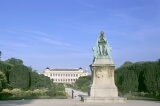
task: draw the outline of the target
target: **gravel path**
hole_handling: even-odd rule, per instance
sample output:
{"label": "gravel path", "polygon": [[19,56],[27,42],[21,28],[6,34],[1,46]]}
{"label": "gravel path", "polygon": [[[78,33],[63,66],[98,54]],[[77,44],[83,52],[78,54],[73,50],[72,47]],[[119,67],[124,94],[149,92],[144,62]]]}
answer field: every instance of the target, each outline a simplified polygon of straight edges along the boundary
{"label": "gravel path", "polygon": [[132,100],[132,101],[129,100],[125,103],[112,103],[114,104],[108,103],[90,103],[82,102],[78,100],[74,99],[36,99],[34,100],[14,100],[4,101],[0,101],[0,106],[160,106],[160,101],[136,101]]}
{"label": "gravel path", "polygon": [[72,90],[74,91],[74,98],[73,99],[78,100],[82,99],[79,97],[82,95],[86,95],[88,94],[83,92],[71,89],[72,88],[65,88],[65,90],[70,96],[71,98],[72,96]]}

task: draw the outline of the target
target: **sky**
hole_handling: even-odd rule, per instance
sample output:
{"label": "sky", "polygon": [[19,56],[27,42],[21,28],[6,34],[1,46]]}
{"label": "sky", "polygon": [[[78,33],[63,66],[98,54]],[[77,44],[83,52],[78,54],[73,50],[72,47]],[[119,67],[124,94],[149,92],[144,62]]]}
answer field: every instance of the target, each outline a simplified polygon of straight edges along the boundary
{"label": "sky", "polygon": [[109,44],[112,48],[111,55],[115,64],[116,64],[116,68],[120,67],[125,61],[137,62],[138,61],[155,61],[160,58],[160,0],[0,0],[0,50],[2,53],[1,60],[6,60],[10,58],[14,57],[18,59],[22,59],[25,65],[30,66],[34,69],[40,72],[44,71],[46,67],[53,68],[77,68],[82,67],[83,69],[88,68],[89,70],[89,65],[92,64],[93,58],[93,54],[92,47],[96,46],[96,41],[99,36],[101,31],[105,32],[105,36]]}

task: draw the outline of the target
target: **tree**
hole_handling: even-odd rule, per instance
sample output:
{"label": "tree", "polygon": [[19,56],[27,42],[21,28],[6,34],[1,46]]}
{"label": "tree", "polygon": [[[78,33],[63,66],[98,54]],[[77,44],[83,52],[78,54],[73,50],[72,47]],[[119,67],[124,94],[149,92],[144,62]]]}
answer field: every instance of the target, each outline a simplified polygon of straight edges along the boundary
{"label": "tree", "polygon": [[0,71],[0,93],[2,90],[3,89],[6,87],[7,83],[6,77],[4,73]]}
{"label": "tree", "polygon": [[144,75],[145,81],[144,82],[146,86],[147,91],[150,93],[151,93],[151,92],[155,94],[159,89],[159,86],[160,82],[159,84],[160,71],[158,65],[154,62],[148,62],[148,64],[147,62],[145,66]]}
{"label": "tree", "polygon": [[131,66],[133,65],[128,65],[130,66],[124,66],[119,68],[115,70],[115,83],[118,88],[119,91],[122,92],[126,93],[131,91],[132,92],[138,91],[138,79],[133,67]]}
{"label": "tree", "polygon": [[117,86],[119,91],[122,92],[127,93],[125,92],[131,91],[136,92],[140,92],[145,91],[143,92],[153,93],[154,96],[159,96],[160,94],[160,58],[159,60],[154,62],[152,61],[142,62],[138,62],[131,64],[127,62],[127,65],[124,65],[119,68],[118,67],[115,71],[115,83]]}
{"label": "tree", "polygon": [[1,59],[2,52],[0,50],[0,61]]}
{"label": "tree", "polygon": [[0,61],[0,69],[5,75],[7,79],[8,84],[9,82],[9,74],[11,70],[11,68],[14,66],[11,64],[7,63],[3,61]]}
{"label": "tree", "polygon": [[87,92],[91,83],[91,76],[82,76],[84,77],[79,77],[79,78],[75,83],[76,86],[83,91]]}
{"label": "tree", "polygon": [[120,67],[124,67],[132,65],[133,63],[129,61],[128,61],[124,62],[124,64]]}
{"label": "tree", "polygon": [[50,79],[49,77],[45,76],[42,74],[38,74],[37,72],[33,71],[30,73],[30,84],[31,82],[30,87],[32,89],[45,88],[49,88],[53,83]]}
{"label": "tree", "polygon": [[13,67],[9,75],[9,79],[11,87],[16,88],[29,89],[30,83],[30,74],[31,70],[26,66],[22,65],[17,65]]}
{"label": "tree", "polygon": [[11,58],[5,61],[13,65],[23,65],[23,61],[21,59]]}

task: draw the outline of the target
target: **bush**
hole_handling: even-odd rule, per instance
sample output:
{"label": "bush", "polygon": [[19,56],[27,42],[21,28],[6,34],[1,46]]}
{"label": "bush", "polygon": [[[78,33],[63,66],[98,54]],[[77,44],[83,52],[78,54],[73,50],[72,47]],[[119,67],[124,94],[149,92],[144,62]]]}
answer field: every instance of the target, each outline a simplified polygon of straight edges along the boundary
{"label": "bush", "polygon": [[3,72],[0,71],[0,93],[7,85],[7,81],[6,77]]}
{"label": "bush", "polygon": [[0,100],[3,100],[8,98],[12,96],[13,95],[11,91],[12,90],[7,89],[3,89],[1,93],[0,94]]}
{"label": "bush", "polygon": [[11,93],[16,97],[22,96],[22,94],[23,94],[21,89],[16,88],[12,90],[11,89]]}
{"label": "bush", "polygon": [[88,76],[79,77],[79,78],[75,83],[76,88],[77,88],[83,91],[84,92],[88,92],[89,87],[91,83],[91,76],[90,75]]}
{"label": "bush", "polygon": [[59,84],[55,84],[57,85],[55,86],[57,91],[65,91],[65,88],[63,84],[61,83],[57,83]]}
{"label": "bush", "polygon": [[63,85],[64,84],[58,84],[54,85],[54,84],[49,88],[41,89],[29,90],[25,91],[21,89],[16,88],[11,90],[7,89],[3,89],[1,93],[0,94],[0,99],[7,100],[12,100],[27,99],[33,99],[42,98],[40,99],[47,98],[57,98],[62,99],[67,98],[67,96],[64,89],[65,89]]}
{"label": "bush", "polygon": [[0,100],[5,100],[12,96],[12,94],[8,92],[1,92],[0,95]]}
{"label": "bush", "polygon": [[29,74],[31,70],[26,66],[22,65],[17,65],[13,67],[9,75],[9,77],[10,85],[14,88],[29,89],[29,82],[30,78]]}
{"label": "bush", "polygon": [[56,94],[56,96],[66,96],[66,92],[64,91],[57,91]]}
{"label": "bush", "polygon": [[41,89],[35,89],[32,93],[31,95],[38,96],[45,96],[47,92],[47,90]]}

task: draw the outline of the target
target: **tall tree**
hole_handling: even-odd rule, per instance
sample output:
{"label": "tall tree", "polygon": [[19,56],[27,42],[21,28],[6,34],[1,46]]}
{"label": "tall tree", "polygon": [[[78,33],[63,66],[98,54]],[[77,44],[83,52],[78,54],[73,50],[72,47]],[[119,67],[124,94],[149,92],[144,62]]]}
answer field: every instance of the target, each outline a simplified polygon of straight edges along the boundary
{"label": "tall tree", "polygon": [[2,52],[0,50],[0,61],[1,59]]}
{"label": "tall tree", "polygon": [[5,77],[4,73],[0,71],[0,91],[1,93],[2,89],[6,87],[7,83],[6,77]]}
{"label": "tall tree", "polygon": [[8,84],[9,82],[9,74],[11,70],[11,68],[14,66],[11,64],[7,63],[3,61],[0,61],[0,71],[2,71],[5,75],[7,79]]}
{"label": "tall tree", "polygon": [[5,61],[13,65],[23,65],[23,61],[21,59],[11,58]]}
{"label": "tall tree", "polygon": [[31,70],[27,67],[23,65],[17,65],[13,67],[9,75],[9,79],[11,87],[16,88],[28,89],[30,85],[30,74]]}
{"label": "tall tree", "polygon": [[154,62],[153,61],[143,62],[138,62],[128,65],[124,65],[119,68],[118,67],[115,71],[115,83],[117,86],[119,91],[125,93],[129,91],[138,92],[136,91],[140,92],[145,91],[143,92],[153,93],[154,96],[160,96],[160,60]]}

